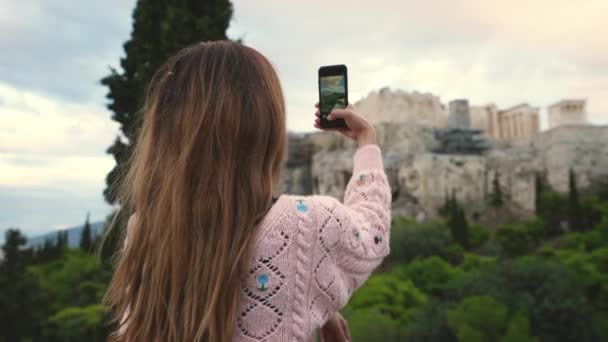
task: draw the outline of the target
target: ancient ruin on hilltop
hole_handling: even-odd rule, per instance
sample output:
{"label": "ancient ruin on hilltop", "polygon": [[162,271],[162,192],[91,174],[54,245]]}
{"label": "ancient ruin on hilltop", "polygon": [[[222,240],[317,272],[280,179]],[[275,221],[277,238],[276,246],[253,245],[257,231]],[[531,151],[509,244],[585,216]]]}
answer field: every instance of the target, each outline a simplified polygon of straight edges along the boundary
{"label": "ancient ruin on hilltop", "polygon": [[[520,217],[532,216],[535,208],[535,180],[537,174],[542,174],[553,189],[565,193],[568,188],[568,170],[573,167],[579,184],[583,189],[608,176],[608,152],[605,147],[608,137],[608,127],[585,125],[584,103],[563,101],[555,104],[562,111],[552,119],[554,127],[547,131],[539,132],[538,121],[538,108],[525,104],[498,111],[495,105],[469,107],[467,100],[456,100],[446,108],[433,94],[409,93],[382,89],[355,103],[356,108],[375,125],[380,145],[384,152],[385,166],[393,192],[393,210],[421,220],[436,217],[448,194],[454,193],[457,199],[466,205],[468,216],[482,217],[487,210],[493,182],[496,178],[505,197],[505,211]],[[336,135],[324,133],[313,133],[301,135],[291,135],[289,142],[289,159],[283,177],[283,192],[305,194],[315,193],[331,195],[341,198],[352,171],[352,157],[355,147],[353,143]]]}

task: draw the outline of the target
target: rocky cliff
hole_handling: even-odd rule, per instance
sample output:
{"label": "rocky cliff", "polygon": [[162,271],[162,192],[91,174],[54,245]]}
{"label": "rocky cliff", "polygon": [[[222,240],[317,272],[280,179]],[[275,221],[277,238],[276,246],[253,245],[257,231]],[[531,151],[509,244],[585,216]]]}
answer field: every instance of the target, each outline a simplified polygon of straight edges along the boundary
{"label": "rocky cliff", "polygon": [[[375,125],[379,144],[383,150],[386,170],[393,192],[393,211],[421,220],[435,218],[448,195],[453,193],[464,206],[471,217],[482,217],[489,210],[488,201],[494,179],[498,180],[506,203],[505,207],[513,216],[526,217],[533,215],[535,207],[535,173],[544,173],[550,186],[557,191],[564,192],[568,191],[568,173],[570,168],[574,169],[580,188],[589,187],[608,177],[608,126],[578,126],[560,127],[541,133],[530,139],[512,144],[492,144],[492,148],[480,155],[431,153],[437,145],[434,134],[435,128],[404,122],[389,122],[378,121]],[[316,193],[334,196],[341,199],[346,183],[352,175],[352,156],[355,150],[353,143],[332,133],[321,132],[304,135],[290,135],[289,158],[283,177],[283,191],[287,193],[304,194]]]}

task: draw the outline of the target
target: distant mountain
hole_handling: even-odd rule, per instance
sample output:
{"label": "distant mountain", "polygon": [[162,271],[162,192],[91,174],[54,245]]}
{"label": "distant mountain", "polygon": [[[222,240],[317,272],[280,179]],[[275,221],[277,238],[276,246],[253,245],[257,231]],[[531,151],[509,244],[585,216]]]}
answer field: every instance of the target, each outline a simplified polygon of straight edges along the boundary
{"label": "distant mountain", "polygon": [[[27,247],[35,247],[42,246],[47,239],[54,241],[56,241],[58,231],[54,231],[36,237],[28,238],[27,243]],[[64,229],[63,231],[68,231],[68,245],[71,247],[78,247],[80,242],[82,230],[84,225]],[[103,221],[96,222],[90,223],[93,237],[101,233],[105,222]]]}

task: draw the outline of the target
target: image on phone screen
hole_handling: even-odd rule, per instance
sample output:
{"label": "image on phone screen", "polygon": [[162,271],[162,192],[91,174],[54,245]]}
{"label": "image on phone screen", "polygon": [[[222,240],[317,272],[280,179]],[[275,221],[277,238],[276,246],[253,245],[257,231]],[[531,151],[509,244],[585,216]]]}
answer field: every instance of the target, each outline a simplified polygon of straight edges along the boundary
{"label": "image on phone screen", "polygon": [[332,109],[337,108],[342,109],[346,107],[346,96],[345,79],[344,75],[333,75],[329,76],[320,77],[321,107],[321,113],[325,114],[330,113]]}

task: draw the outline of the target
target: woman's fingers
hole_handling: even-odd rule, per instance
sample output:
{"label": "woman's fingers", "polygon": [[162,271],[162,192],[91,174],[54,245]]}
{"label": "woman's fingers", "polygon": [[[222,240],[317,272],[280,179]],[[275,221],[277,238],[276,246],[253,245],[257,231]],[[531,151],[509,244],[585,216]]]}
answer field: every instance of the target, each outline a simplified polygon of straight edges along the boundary
{"label": "woman's fingers", "polygon": [[332,120],[337,118],[341,118],[345,119],[353,115],[354,114],[352,110],[350,109],[333,109],[330,113],[328,117],[328,120]]}
{"label": "woman's fingers", "polygon": [[347,340],[347,341],[351,341],[352,340],[349,329],[347,321],[343,318],[340,321],[340,323],[343,333]]}

